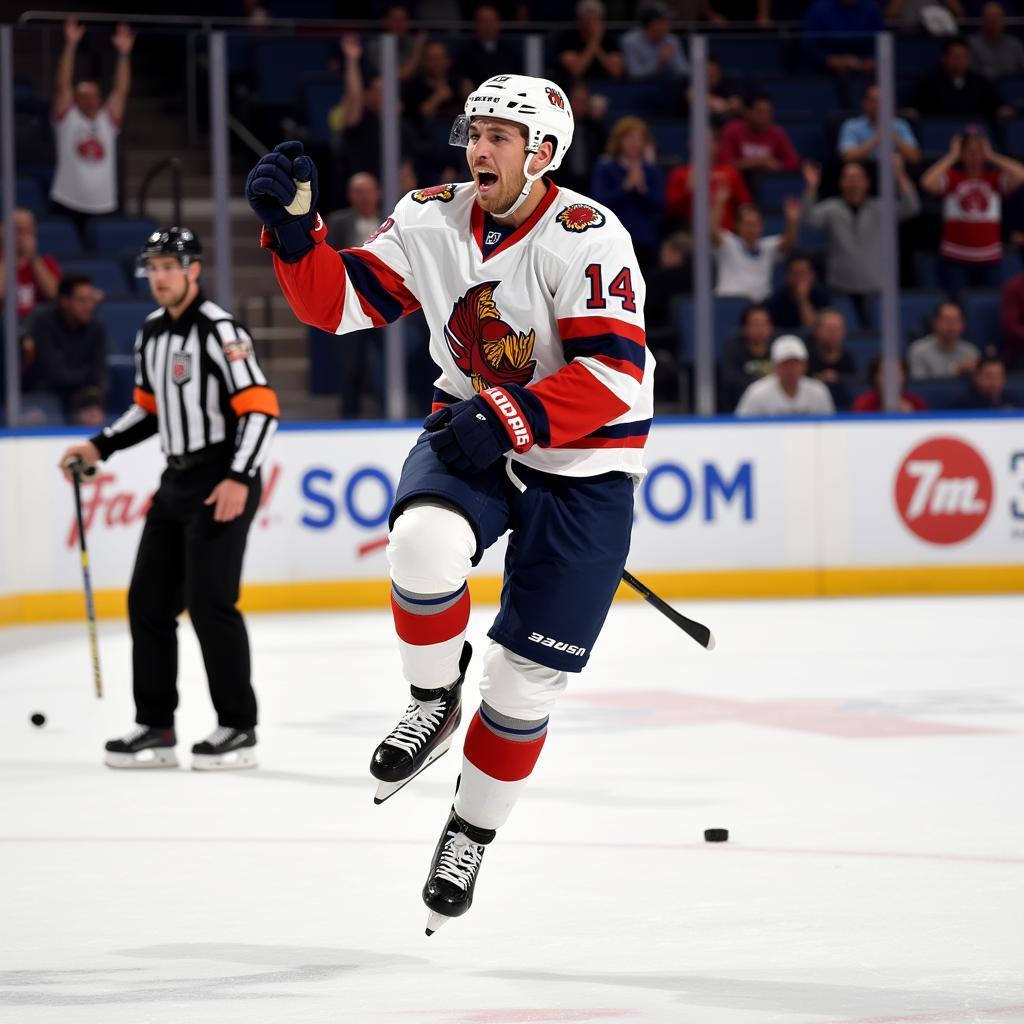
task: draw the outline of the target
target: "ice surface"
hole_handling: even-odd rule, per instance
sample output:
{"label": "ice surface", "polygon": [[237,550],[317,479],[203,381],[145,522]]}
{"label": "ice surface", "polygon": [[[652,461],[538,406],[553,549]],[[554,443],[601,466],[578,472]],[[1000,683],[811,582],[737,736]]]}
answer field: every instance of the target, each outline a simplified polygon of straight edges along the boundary
{"label": "ice surface", "polygon": [[[708,654],[645,605],[616,605],[590,666],[555,712],[545,752],[516,812],[486,856],[473,910],[428,940],[419,893],[459,768],[458,746],[386,805],[374,807],[369,755],[407,703],[388,616],[379,613],[249,617],[261,714],[259,770],[243,773],[115,772],[101,766],[102,742],[131,725],[128,634],[119,624],[99,624],[107,698],[94,700],[85,625],[0,630],[0,1022],[33,1022],[463,1024],[617,1021],[698,1024],[1024,1023],[1024,602],[1017,598],[677,604],[715,630],[719,649]],[[183,625],[179,756],[214,726],[196,641]],[[470,638],[480,643],[494,609],[475,610]],[[704,844],[704,827],[728,827],[728,844]],[[481,659],[476,658],[465,691],[472,707]],[[36,709],[49,717],[41,730],[28,723]]]}

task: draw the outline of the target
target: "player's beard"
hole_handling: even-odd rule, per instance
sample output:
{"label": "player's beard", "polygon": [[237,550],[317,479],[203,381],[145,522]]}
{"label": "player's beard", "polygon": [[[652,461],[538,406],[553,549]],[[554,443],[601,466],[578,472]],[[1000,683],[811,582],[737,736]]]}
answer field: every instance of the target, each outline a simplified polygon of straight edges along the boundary
{"label": "player's beard", "polygon": [[[492,215],[499,214],[510,208],[516,201],[526,185],[525,176],[520,169],[513,181],[509,181],[503,176],[498,176],[496,183],[485,195],[481,193],[478,186],[476,198],[479,205],[486,212]],[[479,171],[474,176],[479,187]]]}

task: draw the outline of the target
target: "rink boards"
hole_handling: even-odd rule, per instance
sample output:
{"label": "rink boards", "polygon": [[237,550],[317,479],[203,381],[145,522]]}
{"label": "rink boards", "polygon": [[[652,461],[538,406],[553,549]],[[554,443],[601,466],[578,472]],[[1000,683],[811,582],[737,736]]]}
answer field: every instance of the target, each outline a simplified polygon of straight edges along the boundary
{"label": "rink boards", "polygon": [[[665,596],[794,596],[893,593],[1024,591],[1024,416],[955,417],[918,416],[789,421],[661,420],[654,427],[647,448],[648,476],[639,484],[629,569]],[[249,539],[243,602],[249,610],[381,606],[388,602],[385,553],[387,517],[404,456],[418,434],[416,425],[282,427],[264,472],[264,501]],[[81,579],[71,490],[54,467],[60,454],[79,432],[0,431],[0,624],[79,617],[82,613]],[[90,558],[99,615],[121,615],[138,535],[163,462],[155,439],[115,456],[83,490]],[[498,599],[504,544],[486,554],[470,585],[478,601]]]}

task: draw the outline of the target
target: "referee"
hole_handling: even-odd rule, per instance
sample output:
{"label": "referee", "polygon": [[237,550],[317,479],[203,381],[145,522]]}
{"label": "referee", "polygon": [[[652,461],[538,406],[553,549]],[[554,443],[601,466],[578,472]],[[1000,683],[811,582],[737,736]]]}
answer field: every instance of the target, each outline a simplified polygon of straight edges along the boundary
{"label": "referee", "polygon": [[255,359],[251,336],[231,315],[204,296],[200,288],[201,246],[193,231],[177,227],[152,233],[138,256],[138,275],[148,277],[150,289],[160,307],[146,318],[135,341],[136,378],[132,405],[121,417],[87,442],[67,448],[60,461],[68,480],[67,463],[78,456],[89,466],[158,433],[167,464],[145,522],[127,600],[133,645],[133,682],[137,727],[106,744],[105,764],[113,768],[176,767],[174,717],[177,706],[177,618],[187,608],[201,647],[219,727],[192,749],[194,769],[255,767],[257,705],[251,682],[249,645],[244,621],[236,605],[247,535],[261,497],[260,467],[266,457],[278,423],[279,403]]}

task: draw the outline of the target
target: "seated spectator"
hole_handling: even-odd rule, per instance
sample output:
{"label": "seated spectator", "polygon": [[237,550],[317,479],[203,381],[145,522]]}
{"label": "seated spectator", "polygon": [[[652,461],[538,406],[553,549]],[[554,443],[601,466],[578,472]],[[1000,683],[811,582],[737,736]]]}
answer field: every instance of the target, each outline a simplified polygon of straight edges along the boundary
{"label": "seated spectator", "polygon": [[664,179],[656,160],[653,139],[645,121],[636,117],[623,117],[612,128],[604,157],[600,158],[593,171],[592,198],[612,209],[633,239],[633,246],[642,270],[650,266],[656,258],[659,239],[659,220],[664,204]]}
{"label": "seated spectator", "polygon": [[428,131],[431,125],[439,121],[450,123],[462,112],[464,103],[461,98],[460,85],[451,67],[451,59],[447,46],[442,41],[429,41],[424,48],[419,72],[408,79],[402,87],[403,107],[409,120],[418,131]]}
{"label": "seated spectator", "polygon": [[93,316],[100,296],[87,275],[70,272],[61,279],[56,303],[39,307],[26,322],[23,346],[26,364],[23,385],[25,392],[54,394],[60,402],[66,421],[75,425],[101,426],[105,418],[103,405],[108,383],[106,332],[103,324]]}
{"label": "seated spectator", "polygon": [[[743,109],[742,90],[739,80],[733,75],[724,75],[717,59],[709,55],[706,61],[708,103],[711,117],[714,122],[721,123],[732,118],[742,116]],[[688,102],[692,102],[692,87],[688,92]]]}
{"label": "seated spectator", "polygon": [[473,34],[455,51],[454,72],[460,83],[460,96],[462,101],[479,85],[494,74],[496,69],[501,69],[501,73],[520,74],[523,69],[523,51],[521,45],[501,37],[501,17],[497,7],[486,2],[476,9],[472,18]]}
{"label": "seated spectator", "polygon": [[719,363],[719,404],[722,411],[730,411],[734,409],[739,398],[750,384],[771,373],[772,367],[769,351],[774,332],[773,325],[767,307],[760,305],[750,305],[742,313],[739,334],[727,347]]}
{"label": "seated spectator", "polygon": [[804,342],[796,335],[782,335],[771,344],[772,373],[762,379],[751,384],[742,395],[736,409],[736,417],[798,415],[830,415],[836,411],[829,390],[823,382],[807,378],[808,354]]}
{"label": "seated spectator", "polygon": [[828,387],[836,409],[845,410],[850,408],[856,372],[855,363],[844,347],[846,336],[846,325],[842,313],[835,309],[826,308],[818,314],[812,335],[808,374],[812,378],[820,381]]}
{"label": "seated spectator", "polygon": [[382,192],[375,176],[366,172],[360,172],[350,178],[347,185],[348,207],[331,213],[327,219],[328,234],[326,240],[331,247],[337,249],[353,248],[362,245],[377,229],[384,219],[380,205]]}
{"label": "seated spectator", "polygon": [[720,147],[720,159],[744,172],[777,171],[793,171],[800,167],[800,159],[783,127],[773,123],[774,108],[771,98],[763,94],[756,94],[749,99],[742,118],[731,121],[722,128]]}
{"label": "seated spectator", "polygon": [[[879,133],[878,124],[879,90],[877,85],[870,85],[865,89],[862,99],[862,115],[846,119],[841,125],[837,148],[841,159],[858,161],[877,160],[878,155]],[[905,163],[913,165],[919,162],[921,155],[916,139],[910,126],[904,118],[895,117],[893,121],[893,142],[895,151],[901,155]]]}
{"label": "seated spectator", "polygon": [[826,70],[843,79],[853,76],[871,74],[874,70],[874,35],[885,28],[881,10],[875,0],[815,0],[808,9],[804,19],[802,49],[805,60],[811,65],[821,70]]}
{"label": "seated spectator", "polygon": [[677,82],[689,76],[689,66],[678,37],[670,33],[670,14],[667,8],[655,1],[642,7],[639,12],[640,25],[625,33],[620,42],[626,78],[636,81],[663,81],[670,94]]}
{"label": "seated spectator", "polygon": [[768,305],[774,325],[778,328],[793,331],[808,330],[816,325],[819,311],[830,305],[831,297],[827,289],[819,282],[813,260],[806,253],[794,252],[787,259],[785,280],[783,285],[773,293]]}
{"label": "seated spectator", "polygon": [[956,404],[956,408],[968,410],[1007,410],[1020,408],[1020,398],[1006,389],[1007,374],[1005,365],[998,356],[986,355],[979,360],[972,374],[968,394]]}
{"label": "seated spectator", "polygon": [[970,65],[974,71],[990,79],[997,79],[1024,73],[1024,45],[1019,38],[1005,33],[1005,14],[1002,4],[990,1],[982,7],[980,22],[980,31],[969,37]]}
{"label": "seated spectator", "polygon": [[965,15],[961,0],[889,0],[885,15],[888,22],[906,30],[921,30],[922,28],[934,35],[956,34],[957,20]]}
{"label": "seated spectator", "polygon": [[[724,230],[733,230],[736,214],[740,206],[752,203],[752,197],[743,175],[734,167],[721,159],[718,133],[713,129],[710,136],[711,162],[708,202],[722,189],[726,190],[729,198],[723,211],[721,225]],[[676,166],[669,174],[666,184],[666,214],[679,224],[688,225],[692,216],[692,192],[690,186],[691,165]]]}
{"label": "seated spectator", "polygon": [[589,194],[592,178],[593,167],[606,148],[608,135],[604,122],[604,117],[608,104],[607,97],[597,94],[592,94],[585,82],[577,80],[567,92],[574,119],[573,142],[553,177],[560,186],[585,194]]}
{"label": "seated spectator", "polygon": [[1024,183],[1024,164],[994,152],[986,137],[979,131],[969,131],[965,137],[954,135],[947,154],[925,171],[921,178],[921,187],[935,196],[943,197],[943,231],[940,249],[940,275],[944,289],[955,299],[965,287],[996,287],[1000,280],[1003,255],[1002,238],[1002,198]]}
{"label": "seated spectator", "polygon": [[[32,312],[40,303],[56,298],[61,269],[53,255],[39,253],[36,220],[31,210],[16,207],[13,217],[15,237],[16,269],[16,305],[18,318],[22,318]],[[3,225],[0,223],[0,309],[5,299],[6,277],[4,270],[4,240]]]}
{"label": "seated spectator", "polygon": [[[851,407],[852,412],[859,413],[884,411],[882,371],[883,363],[881,355],[875,355],[869,360],[868,377],[871,387],[856,398]],[[900,398],[899,411],[906,413],[926,411],[927,405],[922,396],[906,391],[907,369],[906,361],[901,358],[898,364]]]}
{"label": "seated spectator", "polygon": [[914,92],[912,108],[921,116],[984,120],[993,126],[1000,117],[1012,116],[1012,108],[1002,106],[996,89],[989,79],[969,68],[970,52],[967,44],[962,38],[954,37],[943,41],[940,65],[919,80]]}
{"label": "seated spectator", "polygon": [[763,236],[764,224],[760,211],[752,204],[740,207],[737,216],[735,234],[721,227],[723,211],[729,197],[724,189],[716,193],[711,212],[711,235],[717,267],[717,281],[715,291],[717,297],[744,297],[755,303],[762,303],[770,293],[774,264],[793,248],[798,234],[801,211],[800,200],[791,197],[786,200],[786,229],[783,235]]}
{"label": "seated spectator", "polygon": [[583,79],[589,82],[622,78],[624,70],[624,64],[617,37],[606,29],[604,4],[597,0],[580,0],[576,7],[576,27],[564,33],[556,39],[556,50],[559,67],[564,70],[571,79]]}
{"label": "seated spectator", "polygon": [[[878,292],[880,287],[881,239],[881,204],[877,198],[869,196],[870,179],[862,164],[851,160],[842,167],[839,180],[839,196],[817,201],[821,170],[811,164],[805,164],[804,224],[827,233],[827,266],[826,283],[832,291],[850,295],[858,304],[862,323],[866,320],[864,312],[864,297]],[[898,195],[897,214],[902,221],[914,216],[920,211],[920,202],[916,191],[898,156],[896,162]]]}
{"label": "seated spectator", "polygon": [[767,28],[773,25],[771,13],[771,0],[709,0],[704,0],[702,14],[707,21],[720,28],[728,28],[731,23],[747,24],[756,23],[757,27]]}
{"label": "seated spectator", "polygon": [[1002,291],[999,322],[1006,365],[1012,369],[1024,369],[1024,272],[1014,276],[1007,281]]}
{"label": "seated spectator", "polygon": [[956,302],[946,301],[940,303],[932,320],[933,332],[911,343],[907,355],[910,378],[916,380],[950,378],[973,372],[981,355],[977,347],[963,338],[964,320],[960,306]]}
{"label": "seated spectator", "polygon": [[88,221],[96,216],[115,212],[119,205],[117,182],[117,146],[130,89],[130,60],[135,38],[128,25],[119,23],[111,41],[118,54],[113,86],[104,103],[99,84],[94,81],[73,82],[76,51],[86,31],[74,18],[66,20],[64,27],[65,44],[57,66],[51,114],[56,152],[56,166],[50,197],[55,212],[70,217],[82,235]]}

